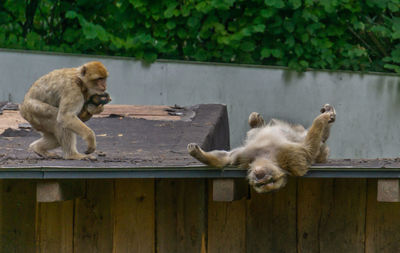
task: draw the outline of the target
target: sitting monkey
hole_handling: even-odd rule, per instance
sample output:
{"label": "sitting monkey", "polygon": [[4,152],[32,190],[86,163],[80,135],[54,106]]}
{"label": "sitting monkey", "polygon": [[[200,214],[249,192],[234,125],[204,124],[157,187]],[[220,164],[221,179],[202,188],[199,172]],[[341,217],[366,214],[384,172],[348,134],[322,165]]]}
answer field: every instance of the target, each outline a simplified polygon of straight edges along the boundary
{"label": "sitting monkey", "polygon": [[191,156],[192,156],[201,162],[211,166],[220,168],[230,165],[248,169],[248,177],[249,182],[257,192],[261,193],[279,189],[285,186],[287,179],[287,175],[302,176],[307,172],[310,165],[315,162],[326,162],[329,150],[325,143],[329,136],[331,123],[335,122],[336,114],[334,107],[327,104],[321,109],[321,114],[315,118],[310,128],[307,131],[302,125],[292,125],[280,120],[273,119],[266,125],[260,114],[254,112],[249,115],[249,124],[251,128],[247,133],[247,137],[243,146],[229,151],[216,150],[208,152],[204,151],[195,143],[188,144],[187,148]]}
{"label": "sitting monkey", "polygon": [[[109,95],[105,92],[107,87],[106,80],[108,76],[108,71],[102,63],[93,61],[76,68],[67,68],[55,70],[39,78],[31,87],[25,96],[24,100],[20,106],[20,114],[38,131],[42,134],[42,138],[30,144],[29,148],[39,155],[46,158],[55,158],[57,155],[48,151],[61,146],[64,159],[95,159],[95,157],[89,154],[94,152],[96,148],[96,140],[94,132],[83,121],[89,120],[93,114],[99,114],[104,110],[103,105],[111,101]],[[76,148],[76,134],[82,137],[87,143],[86,155],[78,152]]]}

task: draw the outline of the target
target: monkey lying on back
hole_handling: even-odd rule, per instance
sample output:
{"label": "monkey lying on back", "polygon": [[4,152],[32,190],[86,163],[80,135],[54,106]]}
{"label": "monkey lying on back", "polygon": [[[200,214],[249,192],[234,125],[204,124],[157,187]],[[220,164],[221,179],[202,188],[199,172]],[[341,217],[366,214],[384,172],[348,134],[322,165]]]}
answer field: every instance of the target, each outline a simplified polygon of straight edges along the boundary
{"label": "monkey lying on back", "polygon": [[[61,146],[64,159],[95,159],[95,157],[89,154],[94,152],[96,148],[96,140],[94,132],[86,125],[82,122],[89,120],[93,114],[101,113],[104,110],[103,105],[111,101],[110,97],[105,91],[107,87],[106,80],[108,76],[107,70],[103,64],[99,62],[89,62],[77,68],[67,68],[55,70],[39,78],[31,87],[25,96],[23,103],[20,106],[20,114],[38,131],[42,133],[42,138],[30,144],[30,149],[42,157],[51,158],[57,157],[57,155],[48,151]],[[78,152],[76,148],[76,134],[82,137],[87,143],[86,155]]]}
{"label": "monkey lying on back", "polygon": [[315,118],[310,128],[307,131],[302,125],[292,125],[283,121],[273,119],[266,125],[260,114],[254,112],[249,115],[249,124],[251,128],[248,132],[244,146],[228,151],[216,150],[208,152],[201,149],[197,144],[193,143],[189,144],[187,148],[190,154],[199,161],[211,166],[220,168],[230,165],[248,169],[248,178],[249,182],[258,193],[267,192],[282,188],[287,183],[287,175],[302,176],[307,172],[310,165],[315,162],[321,163],[326,162],[329,150],[325,143],[329,136],[331,123],[335,122],[336,114],[334,107],[327,104],[321,109],[321,114]]}

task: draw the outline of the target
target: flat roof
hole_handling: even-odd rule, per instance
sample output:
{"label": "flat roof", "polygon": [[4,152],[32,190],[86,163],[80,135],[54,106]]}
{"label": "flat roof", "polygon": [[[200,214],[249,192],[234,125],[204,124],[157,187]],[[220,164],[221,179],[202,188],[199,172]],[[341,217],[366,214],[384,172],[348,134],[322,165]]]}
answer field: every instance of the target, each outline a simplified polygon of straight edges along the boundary
{"label": "flat roof", "polygon": [[[30,143],[39,138],[39,134],[31,129],[20,116],[14,105],[0,115],[0,178],[7,179],[86,179],[119,178],[246,178],[247,170],[235,168],[216,169],[204,166],[187,153],[186,147],[188,143],[195,142],[200,144],[206,149],[229,149],[229,129],[226,106],[214,104],[187,107],[173,106],[143,106],[121,105],[107,105],[105,111],[86,123],[96,132],[98,146],[95,154],[99,157],[96,161],[80,161],[57,159],[44,159],[27,150]],[[304,177],[311,178],[400,178],[400,158],[386,159],[350,159],[330,160],[325,164],[314,164]],[[87,146],[81,139],[78,143],[78,149],[82,152]]]}

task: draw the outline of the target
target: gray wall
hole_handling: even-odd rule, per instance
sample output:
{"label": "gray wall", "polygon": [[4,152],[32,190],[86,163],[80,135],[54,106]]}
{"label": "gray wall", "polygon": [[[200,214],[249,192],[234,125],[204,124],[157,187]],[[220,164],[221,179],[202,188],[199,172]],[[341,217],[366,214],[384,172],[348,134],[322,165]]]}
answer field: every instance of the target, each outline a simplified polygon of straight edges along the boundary
{"label": "gray wall", "polygon": [[309,71],[301,74],[281,68],[260,67],[217,64],[205,64],[185,62],[159,61],[149,66],[128,58],[96,57],[46,54],[24,52],[0,51],[0,101],[8,100],[20,102],[30,85],[42,75],[56,68],[74,67],[91,60],[101,60],[110,71],[109,90],[115,104],[141,104],[190,105],[202,103],[227,103],[230,121],[231,147],[240,145],[248,128],[247,117],[253,111],[259,112],[267,119],[274,117],[309,126],[315,116],[318,115],[320,106],[326,103],[334,104],[338,115],[329,142],[332,158],[357,158],[398,157],[400,150],[400,135],[399,131],[400,121],[400,77],[393,75],[367,74],[343,72]]}

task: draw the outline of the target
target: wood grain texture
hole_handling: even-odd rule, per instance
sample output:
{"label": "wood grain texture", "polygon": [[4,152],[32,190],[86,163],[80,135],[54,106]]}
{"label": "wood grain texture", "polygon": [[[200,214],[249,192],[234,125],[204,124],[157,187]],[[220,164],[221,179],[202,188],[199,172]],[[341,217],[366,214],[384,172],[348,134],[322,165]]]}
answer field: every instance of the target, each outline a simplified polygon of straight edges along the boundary
{"label": "wood grain texture", "polygon": [[366,224],[366,245],[365,252],[368,253],[376,253],[374,252],[385,253],[400,252],[400,202],[391,203],[379,202],[377,200],[377,179],[368,179],[368,194]]}
{"label": "wood grain texture", "polygon": [[69,201],[46,203],[37,203],[37,226],[36,237],[37,253],[50,253],[54,252],[61,253],[73,253],[73,218],[74,200]]}
{"label": "wood grain texture", "polygon": [[172,252],[176,253],[195,252],[204,252],[206,248],[207,231],[206,230],[206,188],[204,179],[180,180],[157,180],[156,189],[156,215],[157,225],[156,229],[157,233],[157,253],[167,253]]}
{"label": "wood grain texture", "polygon": [[31,253],[35,252],[35,207],[36,203],[35,198],[35,183],[30,180],[26,180],[22,181],[18,180],[2,180],[0,184],[0,243],[0,252],[5,253],[11,252],[24,253]]}
{"label": "wood grain texture", "polygon": [[128,253],[132,252],[149,253],[153,253],[155,249],[155,229],[154,201],[154,180],[150,179],[141,180],[123,179],[115,180],[114,217],[114,230],[113,253]]}
{"label": "wood grain texture", "polygon": [[87,180],[86,194],[86,198],[76,200],[74,230],[74,252],[96,253],[101,252],[112,252],[113,244],[113,230],[114,226],[113,211],[114,185],[114,180]]}
{"label": "wood grain texture", "polygon": [[253,191],[251,194],[251,200],[248,201],[247,218],[247,224],[246,245],[248,253],[270,252],[283,253],[296,253],[296,247],[296,179],[291,178],[286,186],[282,189],[276,192],[272,192],[264,194],[259,194]]}
{"label": "wood grain texture", "polygon": [[217,202],[212,200],[213,193],[212,184],[210,181],[209,186],[208,211],[208,253],[223,253],[227,252],[232,253],[246,253],[246,204],[247,200],[243,198],[241,200],[230,202]]}
{"label": "wood grain texture", "polygon": [[298,193],[298,252],[364,252],[365,236],[365,229],[366,185],[365,179],[300,179]]}
{"label": "wood grain texture", "polygon": [[332,184],[332,179],[327,179],[322,181],[318,179],[307,179],[299,179],[298,184],[298,220],[297,224],[298,230],[298,253],[309,253],[320,252],[320,243],[319,239],[320,229],[320,224],[322,213],[322,209],[321,205],[324,197],[329,191]]}

